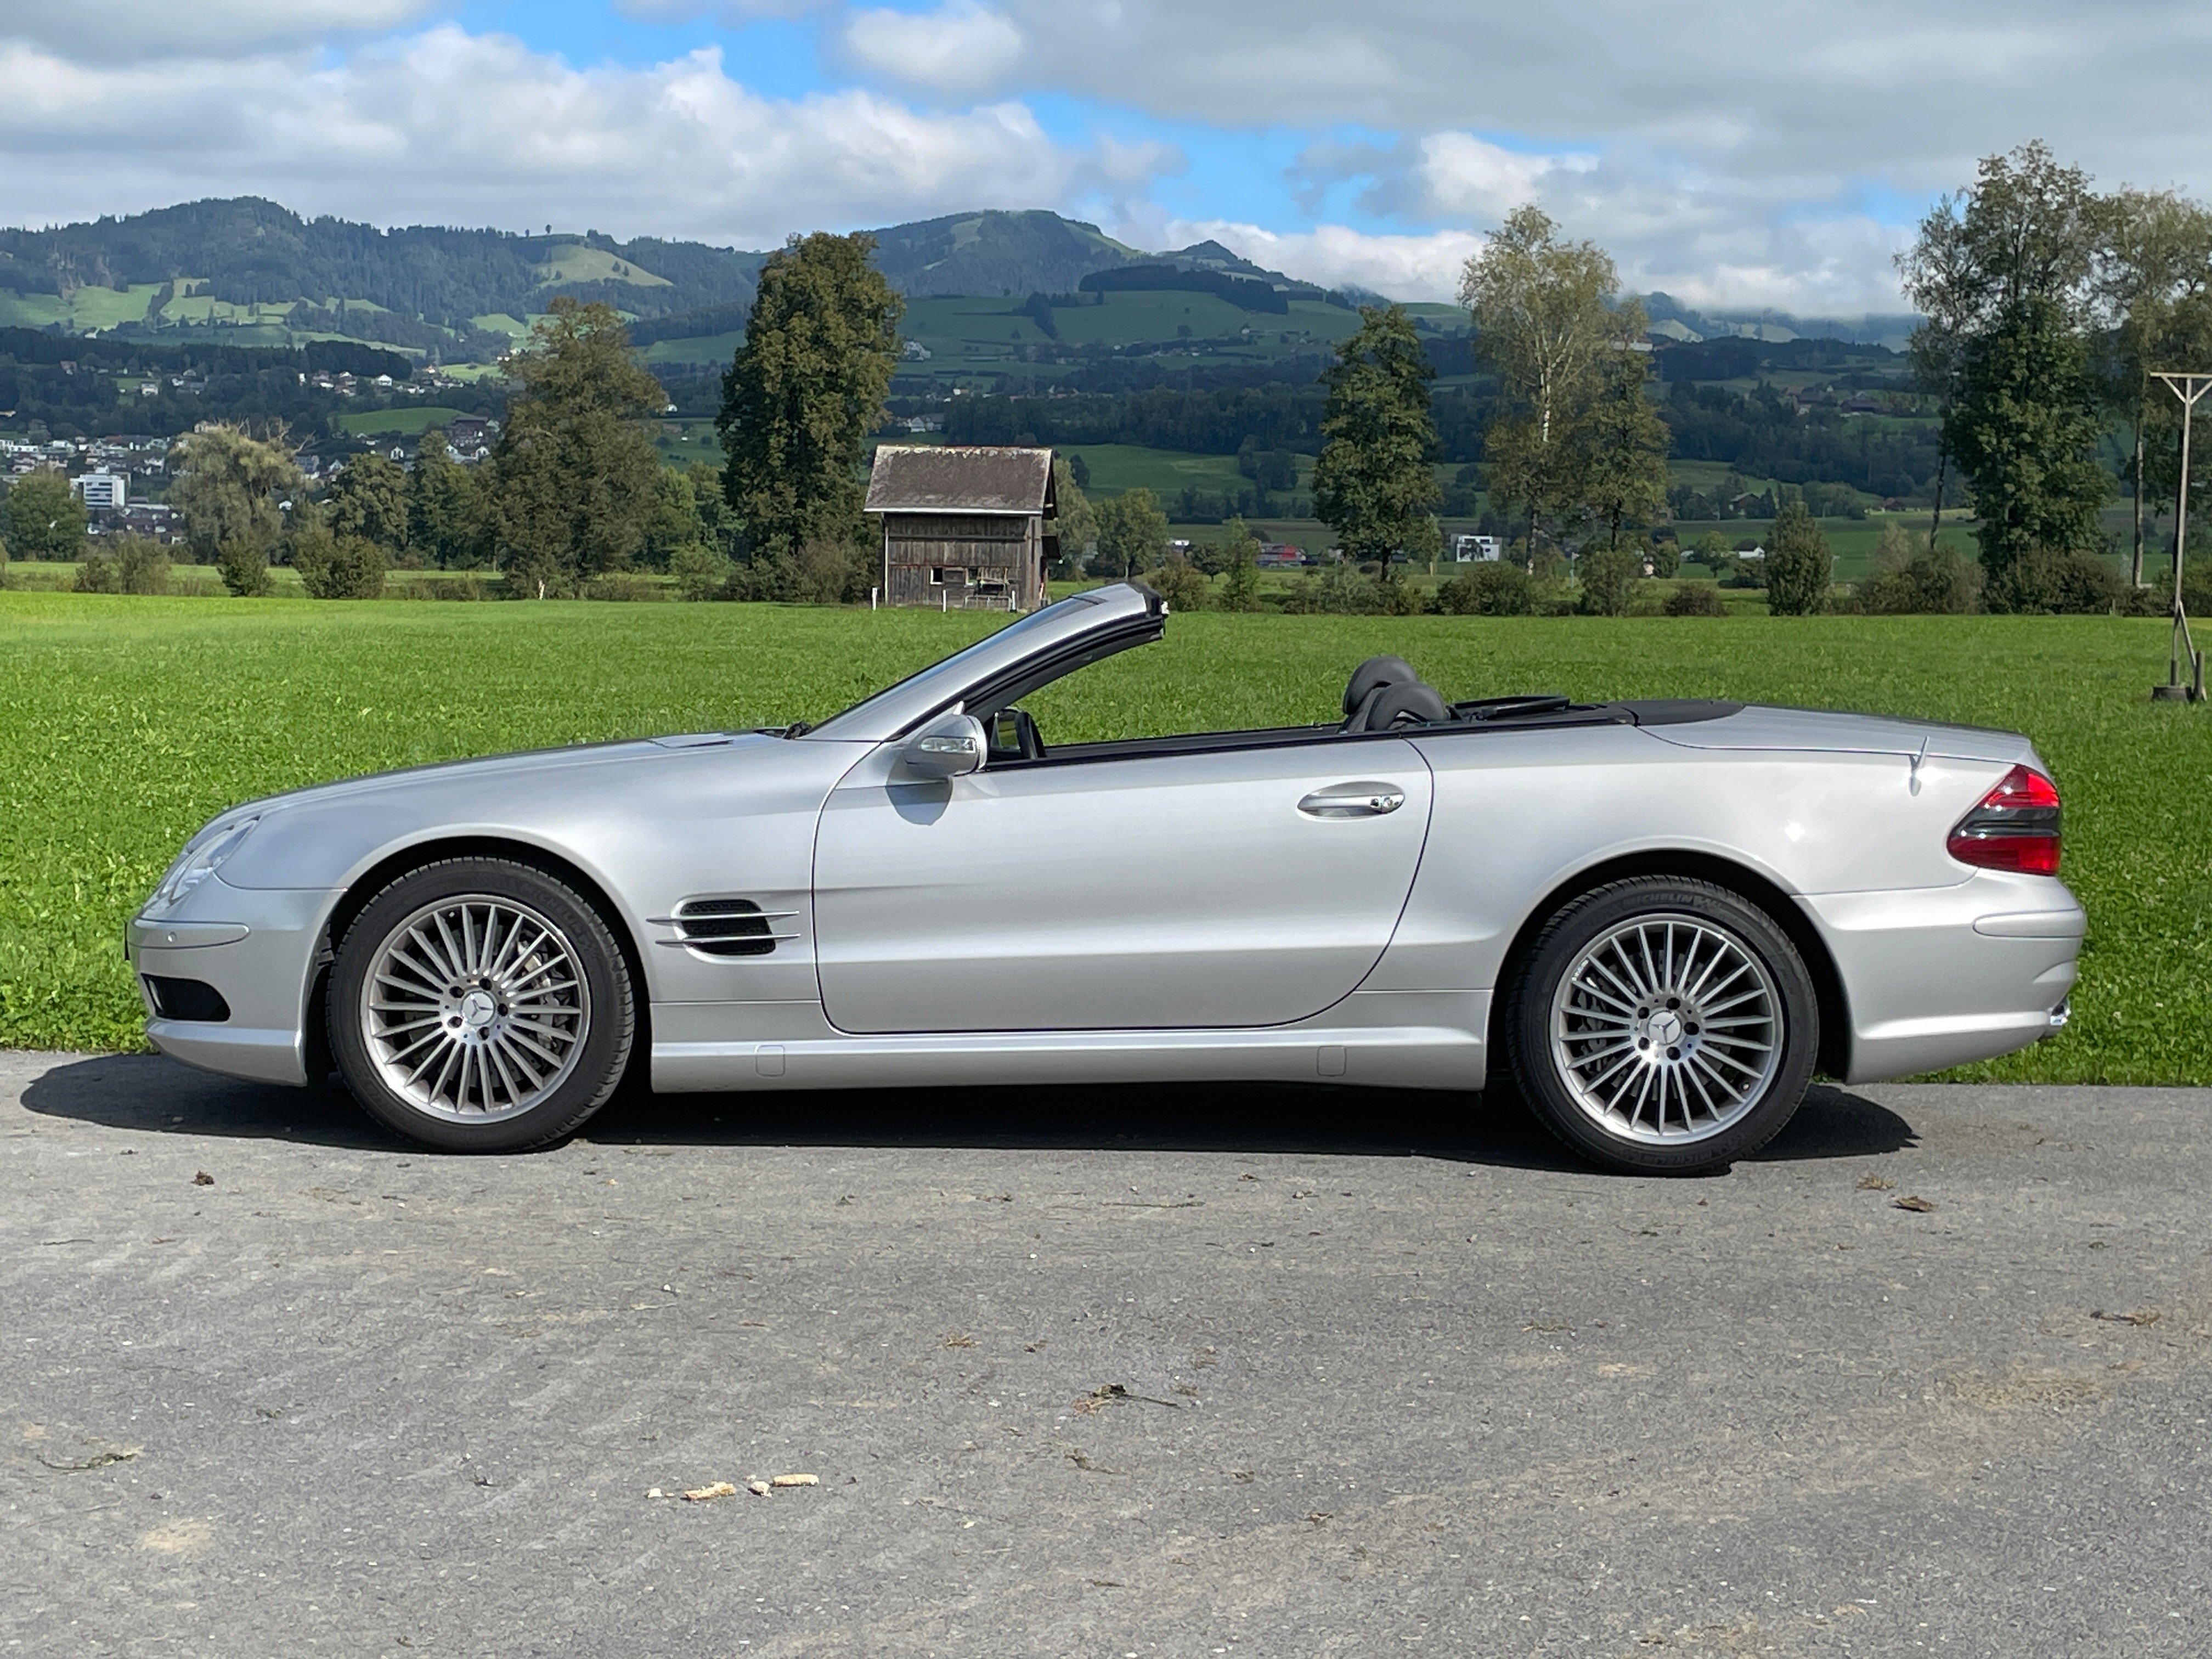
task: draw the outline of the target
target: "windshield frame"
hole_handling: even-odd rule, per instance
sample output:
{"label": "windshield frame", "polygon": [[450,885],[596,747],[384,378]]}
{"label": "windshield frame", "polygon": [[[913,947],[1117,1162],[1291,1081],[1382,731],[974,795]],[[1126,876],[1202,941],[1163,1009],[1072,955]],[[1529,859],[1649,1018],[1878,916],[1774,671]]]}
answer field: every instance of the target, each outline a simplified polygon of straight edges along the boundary
{"label": "windshield frame", "polygon": [[1123,583],[1080,592],[1041,608],[794,736],[796,741],[886,741],[902,736],[921,722],[966,699],[979,687],[1005,683],[1030,665],[1091,646],[1101,634],[1117,635],[1149,625],[1147,639],[1163,631],[1166,608],[1157,594],[1138,583]]}

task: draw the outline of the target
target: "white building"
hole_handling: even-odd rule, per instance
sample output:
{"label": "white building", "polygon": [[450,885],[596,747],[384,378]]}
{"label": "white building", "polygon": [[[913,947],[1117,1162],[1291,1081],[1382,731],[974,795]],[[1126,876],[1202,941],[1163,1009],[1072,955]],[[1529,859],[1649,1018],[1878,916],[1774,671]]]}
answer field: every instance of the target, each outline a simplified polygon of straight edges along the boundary
{"label": "white building", "polygon": [[70,480],[71,488],[88,510],[124,508],[128,505],[127,475],[100,471],[78,475]]}
{"label": "white building", "polygon": [[1458,534],[1452,537],[1451,558],[1453,562],[1495,562],[1502,556],[1503,543],[1499,537],[1477,534]]}

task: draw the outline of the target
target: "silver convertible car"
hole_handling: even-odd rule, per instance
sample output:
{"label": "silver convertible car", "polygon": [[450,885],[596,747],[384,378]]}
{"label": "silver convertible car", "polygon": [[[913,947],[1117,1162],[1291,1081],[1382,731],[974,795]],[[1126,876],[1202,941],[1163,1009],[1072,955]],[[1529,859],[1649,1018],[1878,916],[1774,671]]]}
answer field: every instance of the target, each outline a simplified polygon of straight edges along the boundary
{"label": "silver convertible car", "polygon": [[1452,702],[1395,657],[1358,665],[1339,723],[1048,746],[1023,701],[1049,684],[1164,634],[1167,607],[1135,583],[1058,601],[816,726],[660,737],[435,766],[307,788],[226,811],[194,836],[127,931],[155,1046],[182,1060],[239,1077],[298,1086],[337,1071],[370,1114],[437,1149],[503,1152],[549,1143],[583,1124],[635,1067],[665,1091],[1269,1079],[1474,1092],[1501,1070],[1571,1149],[1616,1170],[1698,1172],[1756,1150],[1790,1118],[1816,1068],[1850,1083],[1923,1073],[2018,1049],[2064,1022],[2085,914],[2058,879],[2059,799],[2041,761],[2021,736],[1925,722],[1693,700],[1581,704],[1555,695]]}

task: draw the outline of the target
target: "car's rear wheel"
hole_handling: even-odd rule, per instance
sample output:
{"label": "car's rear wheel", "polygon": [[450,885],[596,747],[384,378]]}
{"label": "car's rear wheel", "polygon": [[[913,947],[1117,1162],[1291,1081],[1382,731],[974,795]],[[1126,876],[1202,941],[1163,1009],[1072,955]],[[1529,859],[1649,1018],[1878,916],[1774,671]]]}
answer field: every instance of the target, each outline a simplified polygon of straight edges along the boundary
{"label": "car's rear wheel", "polygon": [[1739,895],[1705,882],[1671,878],[1634,878],[1575,898],[1548,921],[1526,954],[1509,992],[1507,1032],[1510,1066],[1528,1103],[1554,1134],[1583,1158],[1623,1173],[1694,1174],[1721,1167],[1765,1146],[1800,1104],[1819,1050],[1818,1001],[1810,976],[1790,938],[1765,912]]}
{"label": "car's rear wheel", "polygon": [[499,859],[466,858],[434,862],[394,879],[356,915],[337,946],[327,1005],[331,1050],[350,1092],[374,1115],[406,1137],[443,1151],[504,1152],[544,1145],[575,1130],[615,1092],[629,1064],[635,1024],[631,977],[622,951],[595,907],[562,880],[529,866]]}

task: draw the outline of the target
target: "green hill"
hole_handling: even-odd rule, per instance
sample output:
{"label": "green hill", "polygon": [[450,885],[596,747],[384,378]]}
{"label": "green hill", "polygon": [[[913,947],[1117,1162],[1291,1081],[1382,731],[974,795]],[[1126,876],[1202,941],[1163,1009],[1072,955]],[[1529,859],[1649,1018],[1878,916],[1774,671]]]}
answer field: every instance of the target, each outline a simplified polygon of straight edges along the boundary
{"label": "green hill", "polygon": [[[744,326],[765,253],[652,238],[618,241],[595,230],[511,231],[415,226],[387,229],[328,216],[307,219],[268,200],[246,198],[198,201],[138,215],[41,229],[0,229],[0,325],[150,339],[219,330],[226,343],[288,346],[320,337],[362,340],[447,359],[493,360],[560,294],[608,301],[632,319],[633,336],[660,361],[705,361]],[[1216,333],[1211,310],[1259,309],[1281,315],[1290,301],[1321,301],[1323,290],[1261,269],[1213,242],[1158,255],[1130,248],[1088,225],[1050,212],[989,210],[878,229],[878,264],[893,286],[919,303],[964,295],[1001,301],[1114,289],[1113,344],[1138,341],[1172,292],[1179,325],[1185,301],[1204,298],[1200,327]]]}

